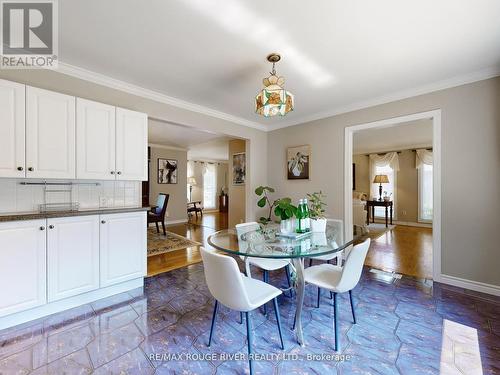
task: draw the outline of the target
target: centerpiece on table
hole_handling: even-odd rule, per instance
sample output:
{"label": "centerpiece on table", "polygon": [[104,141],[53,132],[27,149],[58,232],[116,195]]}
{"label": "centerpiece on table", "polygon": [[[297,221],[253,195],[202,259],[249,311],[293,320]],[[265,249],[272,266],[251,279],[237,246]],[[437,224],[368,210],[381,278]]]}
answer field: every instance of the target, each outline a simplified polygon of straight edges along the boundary
{"label": "centerpiece on table", "polygon": [[323,202],[326,197],[321,191],[310,194],[306,194],[309,200],[309,209],[311,221],[311,231],[325,233],[326,229],[327,220],[324,214],[325,212],[326,203]]}

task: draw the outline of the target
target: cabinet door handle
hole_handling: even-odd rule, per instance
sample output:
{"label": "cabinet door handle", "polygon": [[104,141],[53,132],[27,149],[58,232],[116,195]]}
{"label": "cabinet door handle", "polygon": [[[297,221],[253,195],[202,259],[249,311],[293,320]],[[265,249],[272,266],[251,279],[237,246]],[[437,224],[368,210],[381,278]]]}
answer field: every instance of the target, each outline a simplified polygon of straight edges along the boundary
{"label": "cabinet door handle", "polygon": [[32,171],[35,169],[33,167],[29,167],[28,170],[28,171]]}
{"label": "cabinet door handle", "polygon": [[49,225],[49,229],[53,229],[54,227],[54,225]]}
{"label": "cabinet door handle", "polygon": [[17,168],[18,171],[23,171],[24,168],[20,166],[18,167]]}
{"label": "cabinet door handle", "polygon": [[119,171],[117,173],[118,175],[122,175],[120,174],[123,172]]}
{"label": "cabinet door handle", "polygon": [[115,174],[115,171],[111,171],[110,174],[113,175]]}
{"label": "cabinet door handle", "polygon": [[44,226],[40,226],[40,228],[38,228],[42,231],[46,229],[45,228]]}
{"label": "cabinet door handle", "polygon": [[104,224],[107,222],[105,220],[101,220],[101,223]]}

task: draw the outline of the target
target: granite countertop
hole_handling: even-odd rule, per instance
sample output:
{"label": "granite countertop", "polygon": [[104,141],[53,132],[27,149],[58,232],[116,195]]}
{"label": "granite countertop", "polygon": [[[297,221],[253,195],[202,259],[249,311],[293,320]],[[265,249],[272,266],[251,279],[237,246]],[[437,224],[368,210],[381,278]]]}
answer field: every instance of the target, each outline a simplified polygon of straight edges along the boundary
{"label": "granite countertop", "polygon": [[36,212],[26,212],[8,213],[0,214],[0,222],[31,220],[65,217],[92,215],[106,214],[123,213],[132,212],[149,211],[151,207],[124,207],[122,208],[105,208],[85,209],[81,209],[77,211],[66,211]]}

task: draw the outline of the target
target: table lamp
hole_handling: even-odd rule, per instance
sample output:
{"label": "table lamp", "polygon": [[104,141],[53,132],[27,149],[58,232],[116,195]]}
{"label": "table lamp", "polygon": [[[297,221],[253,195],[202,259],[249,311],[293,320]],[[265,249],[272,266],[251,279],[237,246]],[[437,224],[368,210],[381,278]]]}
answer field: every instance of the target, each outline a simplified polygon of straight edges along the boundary
{"label": "table lamp", "polygon": [[187,182],[189,186],[190,198],[190,203],[192,200],[192,192],[193,186],[197,184],[195,177],[188,177],[188,178]]}
{"label": "table lamp", "polygon": [[382,183],[389,183],[389,180],[387,175],[375,175],[373,182],[374,183],[379,183],[379,201],[382,201]]}

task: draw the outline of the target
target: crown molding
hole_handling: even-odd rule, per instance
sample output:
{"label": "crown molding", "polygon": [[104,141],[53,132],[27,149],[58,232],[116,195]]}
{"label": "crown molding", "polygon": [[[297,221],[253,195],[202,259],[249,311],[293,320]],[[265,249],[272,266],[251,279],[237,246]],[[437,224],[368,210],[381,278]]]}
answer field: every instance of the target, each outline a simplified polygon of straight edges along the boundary
{"label": "crown molding", "polygon": [[500,76],[500,66],[493,67],[429,84],[354,103],[289,121],[284,121],[278,124],[263,124],[251,121],[203,106],[172,97],[153,90],[148,89],[98,73],[59,61],[57,71],[63,74],[142,97],[194,112],[231,122],[235,124],[244,126],[267,132],[314,121],[354,111],[434,92]]}
{"label": "crown molding", "polygon": [[294,121],[285,122],[271,125],[267,128],[267,131],[272,131],[284,128],[318,120],[379,105],[401,100],[429,93],[459,86],[484,80],[498,76],[500,76],[500,66],[488,68],[478,71],[429,84],[405,90],[400,91],[387,95],[376,98],[358,102],[344,106],[303,117]]}
{"label": "crown molding", "polygon": [[240,125],[264,131],[268,130],[267,126],[232,115],[203,106],[172,97],[150,89],[148,89],[95,72],[59,61],[56,71],[73,77],[111,88],[156,101],[194,112],[228,121]]}
{"label": "crown molding", "polygon": [[148,143],[149,148],[150,147],[164,149],[180,151],[184,151],[187,152],[188,150],[189,149],[185,148],[174,146],[165,145],[153,143]]}

